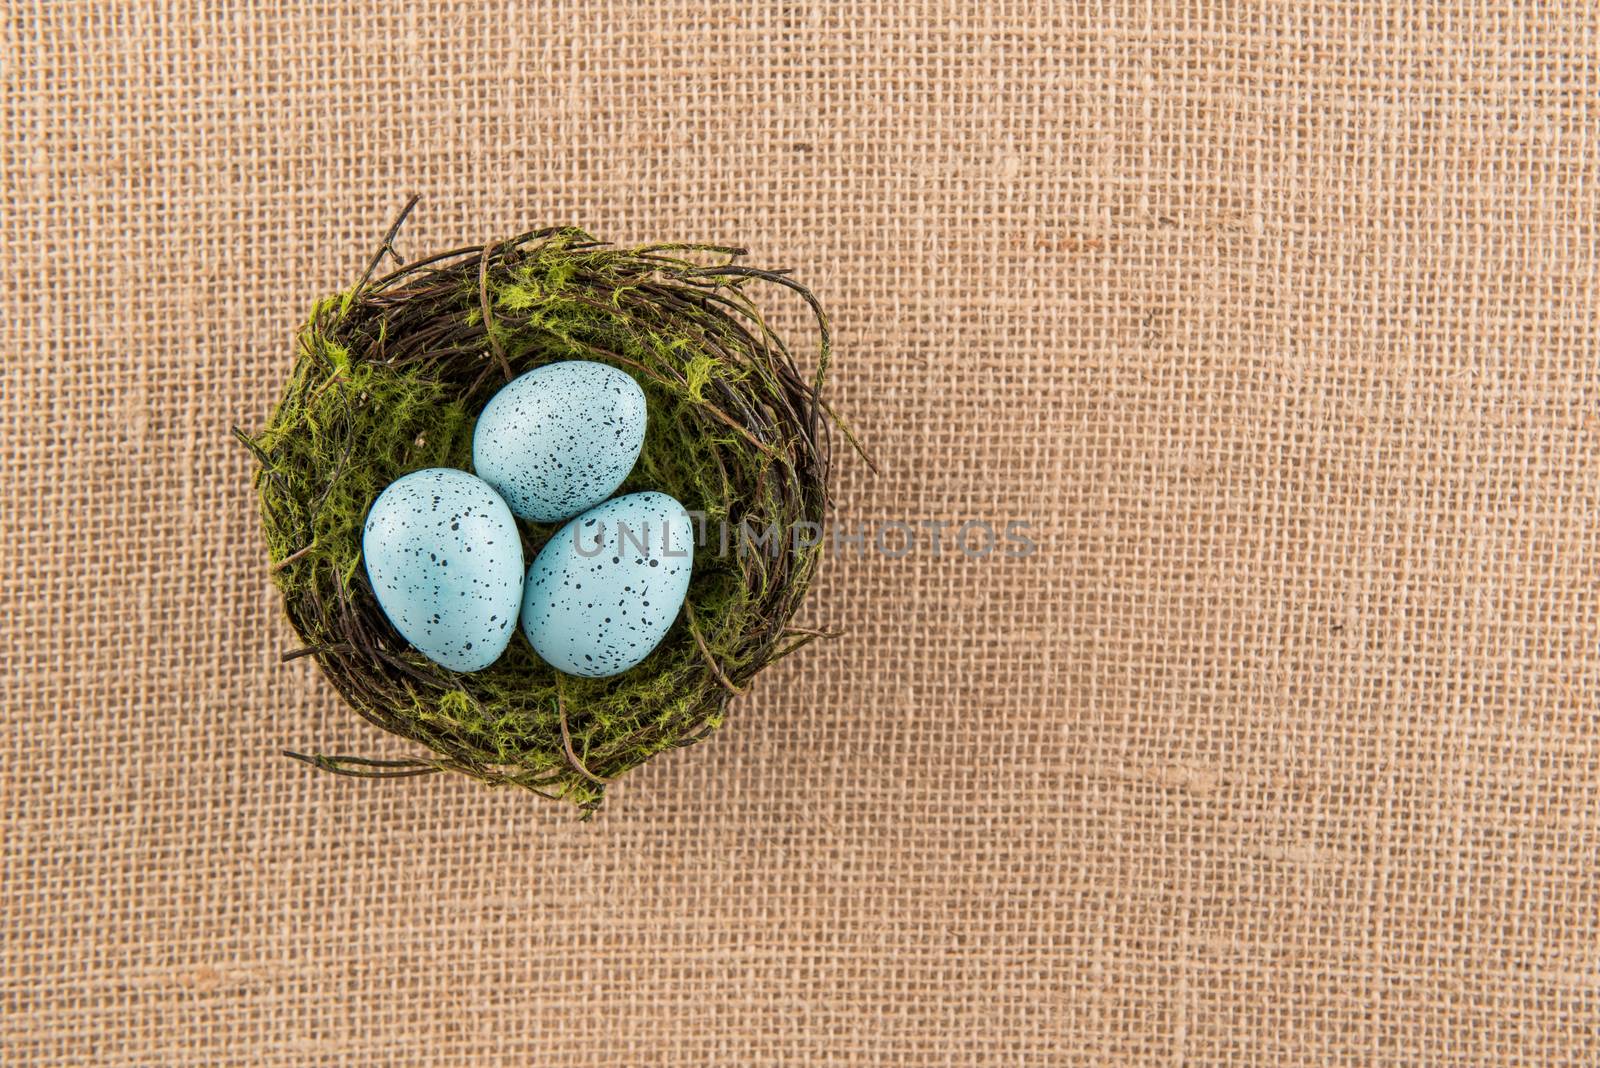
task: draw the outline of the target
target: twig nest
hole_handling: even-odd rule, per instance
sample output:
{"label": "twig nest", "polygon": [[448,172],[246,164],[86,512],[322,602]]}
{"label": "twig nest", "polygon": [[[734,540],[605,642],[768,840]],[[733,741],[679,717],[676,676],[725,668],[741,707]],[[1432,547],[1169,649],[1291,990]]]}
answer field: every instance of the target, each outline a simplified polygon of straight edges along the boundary
{"label": "twig nest", "polygon": [[[398,220],[371,267],[351,290],[319,301],[299,335],[298,355],[278,407],[259,436],[241,436],[261,466],[255,476],[274,577],[303,646],[287,656],[313,656],[352,709],[383,729],[425,745],[433,755],[403,762],[321,755],[300,757],[326,770],[375,778],[452,771],[594,807],[611,779],[660,751],[696,742],[721,724],[727,703],[761,668],[817,636],[788,627],[818,565],[818,540],[790,535],[823,523],[830,461],[830,417],[820,396],[830,354],[826,320],[811,293],[782,273],[738,265],[739,249],[691,243],[612,248],[575,229],[542,230],[492,244],[425,257],[379,278],[375,267],[391,247]],[[639,386],[648,412],[639,458],[623,482],[597,492],[664,494],[681,502],[713,536],[697,540],[682,608],[653,652],[625,673],[600,679],[558,672],[518,633],[490,667],[464,674],[429,660],[397,631],[378,604],[362,558],[363,525],[378,495],[403,475],[435,468],[471,470],[474,425],[492,395],[522,374],[574,359],[608,365]],[[784,339],[766,323],[752,296],[762,285],[799,295],[815,318],[819,337],[816,367],[804,375]],[[565,511],[529,498],[517,510],[522,560],[535,560],[560,526],[538,518]],[[776,531],[777,539],[719,539],[728,530]]]}

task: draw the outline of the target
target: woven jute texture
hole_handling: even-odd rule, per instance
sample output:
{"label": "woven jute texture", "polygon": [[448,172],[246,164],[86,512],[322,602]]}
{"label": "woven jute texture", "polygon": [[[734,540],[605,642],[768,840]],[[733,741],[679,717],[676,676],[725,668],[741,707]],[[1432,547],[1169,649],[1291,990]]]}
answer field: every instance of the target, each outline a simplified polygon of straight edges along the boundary
{"label": "woven jute texture", "polygon": [[[1592,3],[976,3],[758,2],[106,4],[10,2],[5,24],[0,347],[3,678],[0,1060],[7,1064],[1074,1065],[1595,1065],[1600,1056],[1600,35]],[[802,622],[845,631],[766,673],[714,738],[626,775],[593,823],[539,799],[446,776],[377,784],[327,776],[277,755],[283,746],[398,758],[415,752],[344,710],[310,661],[278,662],[295,643],[268,579],[245,453],[227,431],[262,426],[291,362],[293,330],[315,297],[351,283],[409,193],[425,197],[398,245],[409,256],[567,222],[612,239],[745,242],[756,264],[794,268],[835,314],[840,356],[832,394],[881,467],[841,459],[836,530],[912,523],[917,543],[830,554]],[[928,522],[1027,522],[1039,551],[1024,559],[932,551]]]}

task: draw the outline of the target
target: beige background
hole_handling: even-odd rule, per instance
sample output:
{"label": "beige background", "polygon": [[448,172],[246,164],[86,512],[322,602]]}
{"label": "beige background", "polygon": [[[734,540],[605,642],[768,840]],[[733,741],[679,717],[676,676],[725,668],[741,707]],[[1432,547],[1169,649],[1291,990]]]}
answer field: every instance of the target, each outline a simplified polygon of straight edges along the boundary
{"label": "beige background", "polygon": [[[1332,3],[651,3],[130,5],[12,0],[6,14],[0,343],[4,562],[0,1059],[9,1064],[1162,1065],[1593,1065],[1600,1059],[1600,233],[1600,37],[1594,5]],[[400,246],[412,255],[556,222],[618,238],[747,241],[755,262],[796,268],[835,312],[841,352],[835,392],[884,468],[842,467],[841,519],[1030,519],[1042,547],[1032,560],[975,562],[957,556],[831,561],[805,615],[849,635],[773,671],[712,741],[628,775],[592,825],[535,799],[447,778],[372,784],[324,777],[275,755],[282,745],[405,755],[342,709],[308,663],[276,663],[292,641],[269,586],[235,423],[260,426],[289,363],[291,333],[312,298],[349,282],[408,191],[426,196]]]}

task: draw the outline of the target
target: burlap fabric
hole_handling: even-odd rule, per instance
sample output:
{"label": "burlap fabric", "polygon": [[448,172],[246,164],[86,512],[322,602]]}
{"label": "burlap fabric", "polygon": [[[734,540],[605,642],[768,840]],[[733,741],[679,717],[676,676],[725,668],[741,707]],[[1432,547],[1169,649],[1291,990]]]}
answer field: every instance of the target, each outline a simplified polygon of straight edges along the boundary
{"label": "burlap fabric", "polygon": [[[111,5],[11,2],[5,32],[3,284],[4,798],[0,1060],[8,1064],[1165,1065],[1592,1065],[1600,1058],[1600,256],[1600,32],[1590,3],[957,4],[757,3]],[[870,443],[883,474],[843,463],[839,522],[1030,521],[1040,551],[1024,560],[931,553],[832,557],[806,618],[848,634],[773,670],[713,740],[628,775],[592,825],[532,797],[446,777],[374,784],[327,777],[276,755],[282,745],[400,757],[411,750],[346,713],[309,663],[276,660],[293,642],[268,583],[244,454],[227,428],[261,425],[289,364],[291,332],[315,296],[349,283],[410,191],[426,196],[400,246],[411,255],[550,223],[579,223],[611,238],[745,241],[759,264],[794,267],[835,312],[841,355],[834,397]]]}

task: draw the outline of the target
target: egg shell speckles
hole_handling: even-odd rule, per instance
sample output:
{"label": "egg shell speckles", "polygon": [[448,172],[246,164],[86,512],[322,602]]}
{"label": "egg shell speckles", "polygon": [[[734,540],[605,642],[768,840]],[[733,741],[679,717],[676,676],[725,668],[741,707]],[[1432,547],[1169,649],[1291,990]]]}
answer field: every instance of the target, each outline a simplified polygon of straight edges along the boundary
{"label": "egg shell speckles", "polygon": [[515,629],[522,591],[522,549],[514,518],[504,501],[483,481],[459,469],[431,468],[409,474],[388,485],[369,511],[363,534],[363,558],[372,589],[389,622],[420,652],[443,667],[460,672],[480,671],[502,655]]}
{"label": "egg shell speckles", "polygon": [[673,624],[689,588],[694,547],[691,517],[677,500],[660,492],[641,492],[613,499],[573,519],[552,537],[535,558],[527,576],[522,603],[522,630],[535,650],[549,665],[569,674],[591,677],[613,676],[636,666],[657,646]]}
{"label": "egg shell speckles", "polygon": [[474,472],[497,490],[517,516],[540,523],[567,519],[607,499],[627,477],[639,457],[646,430],[646,401],[640,388],[630,375],[605,364],[589,361],[569,361],[545,365],[515,378],[492,397],[479,416],[473,435]]}

